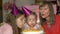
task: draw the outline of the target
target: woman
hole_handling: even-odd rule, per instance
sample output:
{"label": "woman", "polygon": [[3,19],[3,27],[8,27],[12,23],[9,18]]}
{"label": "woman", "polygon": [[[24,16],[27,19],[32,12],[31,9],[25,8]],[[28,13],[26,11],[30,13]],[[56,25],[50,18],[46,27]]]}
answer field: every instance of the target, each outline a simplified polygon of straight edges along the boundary
{"label": "woman", "polygon": [[53,8],[52,9],[52,4],[49,2],[44,2],[40,4],[39,8],[40,12],[39,10],[40,14],[40,21],[43,28],[45,32],[45,34],[60,34],[60,16],[58,15],[54,15]]}

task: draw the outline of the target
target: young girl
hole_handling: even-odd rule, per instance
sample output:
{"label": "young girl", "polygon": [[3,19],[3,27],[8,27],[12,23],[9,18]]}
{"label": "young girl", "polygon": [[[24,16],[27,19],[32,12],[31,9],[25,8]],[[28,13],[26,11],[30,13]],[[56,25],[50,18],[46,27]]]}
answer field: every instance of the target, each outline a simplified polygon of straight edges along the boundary
{"label": "young girl", "polygon": [[22,12],[20,15],[19,13],[16,17],[16,23],[19,28],[22,28],[24,24],[24,14]]}
{"label": "young girl", "polygon": [[35,13],[32,13],[26,17],[26,22],[23,27],[24,27],[24,30],[39,30],[40,29],[40,25],[38,24],[37,23],[37,17]]}
{"label": "young girl", "polygon": [[18,30],[19,34],[21,34],[25,21],[23,12],[20,12],[16,17],[16,23]]}

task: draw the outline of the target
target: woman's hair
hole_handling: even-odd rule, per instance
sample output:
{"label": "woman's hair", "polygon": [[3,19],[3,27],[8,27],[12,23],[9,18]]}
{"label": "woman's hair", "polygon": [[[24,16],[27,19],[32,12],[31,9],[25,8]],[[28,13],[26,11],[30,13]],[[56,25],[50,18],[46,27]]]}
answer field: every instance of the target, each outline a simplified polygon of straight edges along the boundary
{"label": "woman's hair", "polygon": [[[55,19],[54,17],[54,13],[52,5],[52,3],[45,1],[41,3],[39,7],[39,9],[42,7],[46,6],[44,5],[48,5],[48,6],[50,10],[50,15],[49,13],[50,18],[49,23],[50,21],[50,24],[54,23]],[[42,18],[41,13],[40,13],[39,17],[40,15],[40,21],[42,25],[45,24],[46,24],[46,19]]]}

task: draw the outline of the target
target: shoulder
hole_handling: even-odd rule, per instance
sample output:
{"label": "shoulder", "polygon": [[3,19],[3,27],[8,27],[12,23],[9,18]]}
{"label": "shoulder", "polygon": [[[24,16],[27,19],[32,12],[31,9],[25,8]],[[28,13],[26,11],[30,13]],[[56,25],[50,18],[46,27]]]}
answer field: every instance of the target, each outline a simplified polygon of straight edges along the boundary
{"label": "shoulder", "polygon": [[60,17],[60,15],[55,15],[56,17]]}
{"label": "shoulder", "polygon": [[2,25],[0,27],[5,28],[12,28],[10,24],[4,22],[3,24],[2,22]]}
{"label": "shoulder", "polygon": [[7,23],[4,25],[10,28],[11,28],[13,27],[9,24]]}
{"label": "shoulder", "polygon": [[12,26],[10,24],[6,23],[3,25],[3,29],[6,31],[7,30],[12,30]]}
{"label": "shoulder", "polygon": [[1,32],[2,30],[3,34],[12,34],[13,32],[11,25],[8,24],[8,23],[4,23],[6,24],[2,25]]}
{"label": "shoulder", "polygon": [[55,15],[56,20],[60,20],[60,15]]}
{"label": "shoulder", "polygon": [[60,25],[60,15],[55,15],[55,19],[56,23]]}

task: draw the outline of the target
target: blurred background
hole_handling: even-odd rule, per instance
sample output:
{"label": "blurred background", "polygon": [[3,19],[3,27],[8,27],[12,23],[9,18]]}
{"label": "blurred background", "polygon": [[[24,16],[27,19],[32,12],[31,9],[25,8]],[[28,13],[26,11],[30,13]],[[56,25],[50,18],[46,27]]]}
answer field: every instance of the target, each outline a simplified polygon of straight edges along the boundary
{"label": "blurred background", "polygon": [[2,0],[0,0],[0,24],[3,20],[3,16],[2,7]]}
{"label": "blurred background", "polygon": [[[11,6],[14,2],[15,4],[20,11],[22,6],[23,6],[27,8],[32,11],[36,12],[37,16],[38,16],[37,19],[38,21],[36,22],[39,22],[39,15],[38,17],[39,13],[38,15],[39,9],[39,3],[40,5],[41,1],[45,1],[50,2],[53,4],[54,14],[58,14],[59,16],[60,12],[60,2],[59,4],[60,1],[58,0],[0,0],[0,21],[5,21],[7,16],[11,11],[10,7],[9,9],[8,7],[9,3]],[[2,11],[2,9],[3,9],[3,10]]]}

